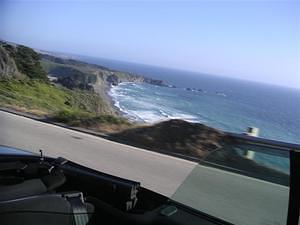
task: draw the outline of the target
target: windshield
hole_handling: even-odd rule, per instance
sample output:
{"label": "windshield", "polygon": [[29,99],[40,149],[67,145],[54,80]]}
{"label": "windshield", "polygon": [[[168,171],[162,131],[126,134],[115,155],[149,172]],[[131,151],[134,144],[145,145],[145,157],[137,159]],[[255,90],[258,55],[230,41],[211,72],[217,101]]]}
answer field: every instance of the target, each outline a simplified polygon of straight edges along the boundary
{"label": "windshield", "polygon": [[[298,162],[290,155],[299,154],[300,144],[300,35],[300,4],[295,1],[249,1],[245,2],[231,1],[86,1],[46,1],[0,1],[0,160],[12,155],[43,154],[53,158],[61,157],[95,170],[141,183],[142,187],[151,190],[207,216],[237,225],[286,225],[290,215],[300,215],[290,212],[296,207],[290,199],[298,200],[294,192],[298,172],[294,169]],[[36,174],[28,177],[36,178]]]}
{"label": "windshield", "polygon": [[204,212],[221,218],[234,224],[285,224],[287,219],[289,192],[289,152],[282,149],[277,149],[271,146],[257,146],[256,144],[234,143],[223,147],[209,155],[197,165],[172,196],[173,199],[198,209]]}

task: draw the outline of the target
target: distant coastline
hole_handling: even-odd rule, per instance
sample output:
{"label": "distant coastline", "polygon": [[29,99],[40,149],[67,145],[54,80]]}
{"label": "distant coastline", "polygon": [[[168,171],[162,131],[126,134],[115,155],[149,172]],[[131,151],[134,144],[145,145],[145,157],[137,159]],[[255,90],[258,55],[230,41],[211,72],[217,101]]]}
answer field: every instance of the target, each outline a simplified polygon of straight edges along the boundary
{"label": "distant coastline", "polygon": [[[61,58],[51,55],[38,53],[28,47],[1,41],[0,61],[5,65],[0,75],[5,79],[25,80],[40,87],[45,86],[45,84],[34,82],[38,79],[50,82],[47,75],[53,79],[54,86],[47,86],[52,95],[66,91],[68,98],[63,95],[57,96],[61,101],[56,103],[56,107],[38,104],[38,100],[33,104],[29,104],[17,98],[18,107],[32,108],[42,114],[54,114],[61,110],[68,110],[74,113],[87,113],[93,115],[105,114],[113,116],[118,115],[125,116],[120,111],[107,93],[113,85],[117,85],[124,82],[135,82],[141,84],[154,84],[150,86],[145,86],[148,93],[137,91],[139,99],[130,103],[135,103],[136,113],[142,112],[143,121],[152,123],[159,120],[154,119],[161,117],[169,119],[182,119],[192,122],[199,122],[218,129],[242,134],[249,125],[261,128],[261,137],[296,143],[300,140],[299,134],[300,124],[299,116],[300,112],[300,92],[256,83],[198,74],[181,71],[169,70],[165,68],[145,67],[138,66],[138,71],[131,67],[125,70],[110,69],[106,66],[76,60],[69,58]],[[34,65],[30,64],[30,72],[26,71],[27,62],[38,60]],[[9,104],[17,99],[9,99],[6,95],[4,104]],[[24,88],[18,83],[13,83],[14,88]],[[27,58],[18,57],[19,51]],[[153,87],[160,89],[159,94]],[[174,87],[174,85],[178,88],[161,88],[164,87]],[[134,105],[128,104],[129,109]],[[123,103],[119,101],[121,108]]]}
{"label": "distant coastline", "polygon": [[[105,93],[99,92],[107,101],[116,114],[126,118],[129,118],[120,108],[115,105],[115,101],[109,94],[113,83],[116,86],[125,82],[145,83],[166,87],[177,87],[165,89],[168,91],[187,91],[183,94],[190,96],[193,100],[193,96],[202,96],[196,105],[199,105],[197,119],[187,118],[187,121],[197,121],[222,130],[240,133],[244,132],[248,126],[255,126],[262,129],[262,137],[298,143],[300,138],[298,134],[292,131],[298,130],[300,126],[300,121],[296,119],[300,112],[300,107],[299,102],[300,92],[295,92],[290,89],[261,84],[228,78],[190,73],[185,71],[169,70],[165,68],[160,68],[148,66],[129,64],[122,64],[119,66],[115,61],[113,66],[108,62],[103,64],[95,59],[91,60],[87,59],[79,59],[94,63],[101,68],[105,68],[112,73],[105,89]],[[276,98],[276,108],[282,113],[289,109],[288,114],[293,114],[288,117],[277,118],[278,114],[274,111],[269,111],[269,108],[265,107],[264,103],[269,101]],[[235,108],[239,113],[234,120],[230,115],[235,115]],[[259,116],[261,110],[265,111],[266,115]],[[256,93],[260,93],[260,98],[256,99]],[[217,107],[220,113],[218,116],[215,112]],[[181,117],[171,115],[169,119]],[[289,103],[285,101],[286,97],[290,99]],[[104,86],[99,85],[100,89]],[[284,107],[287,104],[291,105]]]}
{"label": "distant coastline", "polygon": [[[3,65],[0,69],[0,106],[4,108],[12,108],[16,111],[29,113],[46,119],[50,122],[60,123],[71,128],[78,127],[96,132],[101,132],[114,140],[152,150],[196,157],[202,159],[212,152],[222,154],[217,155],[217,159],[223,161],[237,160],[238,166],[242,168],[247,165],[265,172],[267,177],[276,171],[259,165],[253,160],[244,159],[235,151],[233,155],[226,152],[217,152],[227,139],[227,134],[214,124],[227,122],[223,116],[227,110],[236,109],[237,105],[229,105],[225,107],[221,104],[228,103],[238,104],[238,99],[229,99],[236,95],[229,94],[227,98],[217,93],[229,93],[233,89],[225,90],[220,90],[213,81],[211,90],[219,91],[205,93],[199,90],[210,89],[209,85],[205,85],[206,80],[197,84],[194,79],[188,89],[180,88],[173,88],[160,79],[149,78],[131,73],[114,70],[101,66],[71,59],[62,58],[38,53],[28,47],[0,42],[0,61]],[[133,108],[134,114],[149,124],[145,126],[128,121],[124,115],[118,116],[115,110],[118,103],[114,102],[107,92],[132,83],[122,95],[129,99],[126,110]],[[233,116],[236,121],[239,116],[249,116],[241,111]],[[151,121],[156,121],[160,118],[168,120],[153,125]],[[238,98],[245,93],[245,89],[241,90],[238,85]],[[278,176],[286,179],[286,175],[277,171]],[[181,76],[182,81],[186,81],[186,76]],[[119,104],[121,108],[123,103],[120,98]],[[202,110],[208,110],[208,115]],[[213,113],[219,113],[212,117]],[[245,130],[245,124],[241,124]],[[233,113],[229,110],[228,115]],[[49,80],[48,76],[54,80]],[[192,119],[196,123],[191,123]]]}
{"label": "distant coastline", "polygon": [[[176,88],[159,88],[159,93],[150,86],[145,85],[143,93],[139,90],[135,90],[139,98],[137,103],[136,96],[134,109],[148,111],[150,106],[156,110],[155,114],[159,113],[159,104],[161,112],[169,115],[169,119],[176,118],[180,118],[180,116],[172,115],[174,111],[179,110],[181,114],[192,114],[188,116],[187,121],[193,121],[205,124],[218,129],[238,133],[243,133],[250,125],[261,129],[260,137],[279,140],[295,143],[299,143],[300,137],[297,131],[300,127],[300,92],[285,88],[280,88],[268,85],[258,84],[250,82],[240,81],[229,79],[202,76],[196,77],[190,77],[183,74],[177,74],[172,81],[173,69],[168,74],[164,74],[167,70],[159,71],[155,71],[153,68],[152,72],[156,73],[154,77],[159,76],[167,82],[176,85]],[[124,106],[122,103],[122,96],[120,96],[121,101],[120,106],[126,108],[128,105],[131,111],[131,104]],[[128,92],[128,98],[134,97]],[[273,103],[274,108],[268,106]],[[129,91],[133,88],[128,85]],[[290,98],[290,102],[285,100]],[[259,98],[256,97],[259,93]]]}

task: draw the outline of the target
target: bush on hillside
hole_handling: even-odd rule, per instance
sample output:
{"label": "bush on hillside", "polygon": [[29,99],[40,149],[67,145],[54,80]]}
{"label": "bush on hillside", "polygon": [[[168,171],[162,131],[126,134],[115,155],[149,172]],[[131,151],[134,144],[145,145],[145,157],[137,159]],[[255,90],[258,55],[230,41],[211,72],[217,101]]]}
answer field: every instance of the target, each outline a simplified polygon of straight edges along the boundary
{"label": "bush on hillside", "polygon": [[15,61],[17,67],[20,72],[25,75],[32,79],[37,79],[41,80],[48,81],[47,75],[46,73],[41,66],[39,60],[39,54],[34,51],[34,50],[30,48],[25,46],[19,45],[15,47],[11,45],[6,44],[2,46],[5,48],[5,49],[9,54]]}

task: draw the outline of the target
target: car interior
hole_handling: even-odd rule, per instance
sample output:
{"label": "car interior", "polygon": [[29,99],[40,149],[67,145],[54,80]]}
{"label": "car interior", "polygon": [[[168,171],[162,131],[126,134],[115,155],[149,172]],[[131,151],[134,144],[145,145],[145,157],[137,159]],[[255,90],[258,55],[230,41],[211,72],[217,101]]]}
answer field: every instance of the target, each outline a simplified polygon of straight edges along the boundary
{"label": "car interior", "polygon": [[113,224],[187,224],[191,225],[196,224],[228,224],[228,223],[194,210],[171,200],[164,196],[141,187],[140,183],[124,179],[96,171],[77,164],[62,158],[53,159],[41,156],[12,156],[10,157],[0,158],[0,217],[1,225],[38,224],[53,225]]}

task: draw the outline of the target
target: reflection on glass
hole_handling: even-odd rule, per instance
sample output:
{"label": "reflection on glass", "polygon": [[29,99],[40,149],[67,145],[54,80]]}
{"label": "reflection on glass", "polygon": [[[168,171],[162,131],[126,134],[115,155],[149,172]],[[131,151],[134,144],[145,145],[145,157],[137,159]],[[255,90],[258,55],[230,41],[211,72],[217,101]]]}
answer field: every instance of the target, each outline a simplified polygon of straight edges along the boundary
{"label": "reflection on glass", "polygon": [[233,143],[226,143],[220,148],[210,153],[191,173],[178,189],[172,197],[175,200],[209,214],[223,219],[234,224],[245,225],[259,225],[264,224],[277,225],[286,224],[288,206],[289,186],[289,152],[274,147],[262,146],[251,144]]}

